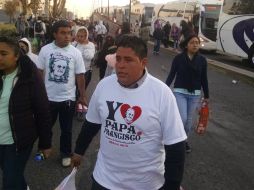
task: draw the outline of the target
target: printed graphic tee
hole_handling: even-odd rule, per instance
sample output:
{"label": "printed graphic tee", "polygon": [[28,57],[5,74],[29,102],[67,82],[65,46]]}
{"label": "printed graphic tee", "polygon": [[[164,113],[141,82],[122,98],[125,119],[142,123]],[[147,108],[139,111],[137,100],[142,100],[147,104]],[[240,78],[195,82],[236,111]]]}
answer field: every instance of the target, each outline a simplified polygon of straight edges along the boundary
{"label": "printed graphic tee", "polygon": [[135,89],[130,89],[122,87],[117,81],[116,75],[109,76],[101,81],[98,85],[91,99],[86,117],[88,121],[93,123],[102,124],[101,133],[100,148],[96,164],[93,175],[96,181],[103,186],[112,190],[156,190],[163,186],[164,182],[164,166],[165,156],[164,145],[171,145],[183,141],[187,138],[184,129],[177,106],[175,98],[170,89],[162,82],[148,74],[143,84]]}
{"label": "printed graphic tee", "polygon": [[62,48],[56,46],[54,42],[47,45],[42,48],[39,54],[37,67],[45,72],[45,84],[47,92],[48,97],[50,101],[60,102],[68,100],[73,100],[74,102],[76,97],[75,92],[76,92],[75,77],[76,74],[85,73],[85,68],[81,53],[76,48],[71,45],[66,46],[68,47]]}

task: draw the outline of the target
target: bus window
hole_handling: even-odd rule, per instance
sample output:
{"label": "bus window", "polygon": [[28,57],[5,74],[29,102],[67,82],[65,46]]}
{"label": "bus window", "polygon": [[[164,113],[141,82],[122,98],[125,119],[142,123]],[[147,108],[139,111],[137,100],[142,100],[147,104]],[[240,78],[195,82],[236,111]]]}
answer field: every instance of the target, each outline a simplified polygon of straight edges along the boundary
{"label": "bus window", "polygon": [[216,41],[217,30],[219,17],[221,6],[219,5],[202,5],[204,6],[203,9],[205,9],[201,11],[201,31],[204,35],[204,36],[213,41]]}
{"label": "bus window", "polygon": [[223,12],[230,15],[234,15],[249,14],[254,14],[254,5],[253,0],[224,0]]}

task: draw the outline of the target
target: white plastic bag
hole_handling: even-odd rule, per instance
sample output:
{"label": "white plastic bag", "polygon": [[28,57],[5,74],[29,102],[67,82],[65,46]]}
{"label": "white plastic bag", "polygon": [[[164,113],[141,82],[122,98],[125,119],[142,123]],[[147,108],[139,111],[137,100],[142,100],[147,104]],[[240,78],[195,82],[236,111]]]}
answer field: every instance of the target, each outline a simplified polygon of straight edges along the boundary
{"label": "white plastic bag", "polygon": [[55,190],[76,190],[75,181],[75,177],[77,170],[77,168],[73,168],[72,172],[66,177],[65,178],[58,186],[58,187],[55,188]]}

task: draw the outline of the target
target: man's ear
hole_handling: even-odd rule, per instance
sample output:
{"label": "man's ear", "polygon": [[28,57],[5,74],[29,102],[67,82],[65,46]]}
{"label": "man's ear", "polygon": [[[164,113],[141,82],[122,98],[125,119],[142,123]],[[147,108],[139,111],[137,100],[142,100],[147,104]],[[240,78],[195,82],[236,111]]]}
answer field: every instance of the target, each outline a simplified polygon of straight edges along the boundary
{"label": "man's ear", "polygon": [[146,57],[142,59],[141,62],[144,67],[146,67],[146,66],[148,62],[148,58]]}

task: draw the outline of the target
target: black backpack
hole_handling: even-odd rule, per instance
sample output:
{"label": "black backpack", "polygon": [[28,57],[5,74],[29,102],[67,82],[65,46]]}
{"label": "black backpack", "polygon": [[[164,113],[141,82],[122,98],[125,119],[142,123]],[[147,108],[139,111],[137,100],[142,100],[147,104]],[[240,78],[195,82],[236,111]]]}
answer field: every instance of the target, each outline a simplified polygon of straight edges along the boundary
{"label": "black backpack", "polygon": [[40,33],[43,31],[42,23],[40,22],[36,22],[35,25],[35,32]]}

